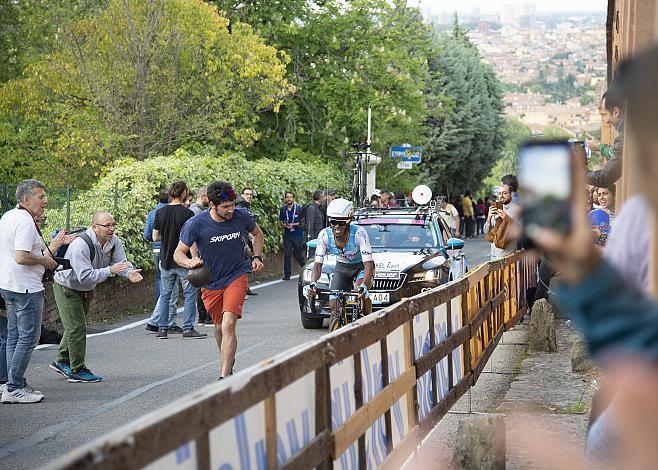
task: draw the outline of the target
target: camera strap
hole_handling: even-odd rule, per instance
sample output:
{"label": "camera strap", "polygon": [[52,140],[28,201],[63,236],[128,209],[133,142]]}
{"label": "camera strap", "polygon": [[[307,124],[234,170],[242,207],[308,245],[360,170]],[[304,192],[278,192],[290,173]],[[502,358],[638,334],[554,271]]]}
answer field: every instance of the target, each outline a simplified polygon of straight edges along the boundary
{"label": "camera strap", "polygon": [[[55,256],[50,249],[48,244],[43,236],[43,235],[39,227],[31,213],[26,208],[19,204],[17,208],[20,210],[25,210],[23,211],[29,212],[28,213],[33,221],[35,227],[47,250],[51,256],[53,260],[55,260]],[[42,252],[43,254],[43,249]]]}

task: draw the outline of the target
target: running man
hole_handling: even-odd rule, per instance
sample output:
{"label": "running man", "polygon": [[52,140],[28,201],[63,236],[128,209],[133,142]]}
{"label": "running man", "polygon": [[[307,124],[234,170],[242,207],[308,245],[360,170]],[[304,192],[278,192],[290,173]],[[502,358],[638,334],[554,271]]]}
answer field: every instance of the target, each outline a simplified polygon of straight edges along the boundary
{"label": "running man", "polygon": [[[371,287],[375,269],[370,242],[366,230],[358,225],[351,225],[354,210],[352,203],[345,199],[339,198],[330,202],[327,208],[327,216],[329,227],[322,230],[318,236],[314,263],[311,276],[311,283],[304,287],[304,295],[311,300],[317,293],[315,286],[320,276],[326,254],[330,253],[337,256],[335,272],[330,285],[330,290],[350,291],[356,288],[361,291],[360,298],[364,299],[364,314],[370,313],[371,307],[368,296]],[[335,299],[330,299],[331,316],[330,327],[337,315],[337,304]]]}
{"label": "running man", "polygon": [[[202,288],[202,299],[207,311],[212,317],[215,327],[215,337],[220,353],[220,379],[232,374],[237,346],[236,328],[238,319],[242,318],[242,309],[248,287],[248,274],[252,271],[257,272],[263,268],[263,233],[250,213],[245,209],[235,207],[236,192],[228,183],[216,181],[208,185],[208,196],[210,203],[210,209],[199,214],[188,220],[183,227],[178,245],[174,253],[174,260],[178,265],[191,269],[204,265],[210,269],[211,281]],[[253,234],[253,249],[254,255],[251,259],[246,255],[243,239],[246,232]],[[195,242],[200,256],[189,259],[187,253]]]}

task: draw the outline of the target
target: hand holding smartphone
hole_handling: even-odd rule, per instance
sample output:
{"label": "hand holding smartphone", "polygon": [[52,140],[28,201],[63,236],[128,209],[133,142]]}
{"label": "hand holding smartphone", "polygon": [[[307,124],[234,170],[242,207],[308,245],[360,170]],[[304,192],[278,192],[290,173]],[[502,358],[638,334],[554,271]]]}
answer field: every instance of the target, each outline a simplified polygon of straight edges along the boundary
{"label": "hand holding smartphone", "polygon": [[519,153],[519,175],[520,191],[523,196],[523,215],[525,232],[531,237],[540,228],[550,228],[564,234],[568,233],[570,228],[570,211],[573,188],[572,181],[573,164],[572,149],[568,142],[560,141],[550,141],[546,142],[528,142],[521,147]]}

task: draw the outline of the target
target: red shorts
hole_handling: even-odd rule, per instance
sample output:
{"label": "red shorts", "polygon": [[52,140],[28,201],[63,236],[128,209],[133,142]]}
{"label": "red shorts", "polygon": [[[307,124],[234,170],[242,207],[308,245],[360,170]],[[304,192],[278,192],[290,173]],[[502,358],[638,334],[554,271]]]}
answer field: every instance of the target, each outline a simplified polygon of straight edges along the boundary
{"label": "red shorts", "polygon": [[207,311],[211,316],[216,326],[221,324],[224,312],[229,312],[235,314],[240,318],[242,317],[242,311],[243,305],[248,289],[248,274],[244,274],[236,279],[224,289],[214,290],[203,288],[201,290],[201,294],[204,305]]}

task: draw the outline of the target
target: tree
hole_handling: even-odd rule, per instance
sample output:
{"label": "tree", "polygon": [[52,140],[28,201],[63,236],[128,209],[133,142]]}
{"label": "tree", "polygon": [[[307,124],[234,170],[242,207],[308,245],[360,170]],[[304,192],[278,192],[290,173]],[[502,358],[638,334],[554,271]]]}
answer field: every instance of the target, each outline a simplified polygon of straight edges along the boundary
{"label": "tree", "polygon": [[24,163],[36,163],[44,180],[78,184],[94,180],[116,157],[128,155],[140,160],[150,155],[167,154],[189,143],[213,144],[220,148],[242,149],[251,145],[259,137],[256,125],[264,110],[278,110],[283,98],[294,90],[285,78],[287,55],[263,43],[249,25],[237,22],[228,30],[228,20],[201,0],[112,0],[102,13],[74,22],[62,32],[63,40],[48,57],[27,67],[22,78],[9,81],[0,90],[0,151],[9,156],[2,169],[18,177],[25,174]]}
{"label": "tree", "polygon": [[500,85],[491,67],[482,63],[478,52],[456,20],[452,33],[440,35],[429,63],[431,78],[428,91],[430,108],[427,124],[430,133],[423,165],[423,181],[430,186],[435,194],[453,194],[461,191],[477,189],[498,158],[503,141],[500,131],[503,122],[501,116],[503,108]]}
{"label": "tree", "polygon": [[426,108],[422,93],[427,77],[427,57],[430,35],[418,9],[405,6],[407,1],[357,0],[347,2],[332,0],[310,2],[303,0],[280,0],[275,2],[220,0],[214,2],[232,18],[251,24],[262,36],[289,55],[288,76],[297,91],[286,99],[279,114],[267,113],[259,125],[263,137],[249,154],[282,159],[294,148],[340,161],[342,152],[352,143],[365,141],[367,109],[371,105],[373,113],[374,150],[384,154],[392,143],[421,142]]}
{"label": "tree", "polygon": [[503,146],[500,152],[500,157],[496,162],[489,175],[484,179],[483,184],[489,193],[495,186],[500,185],[502,177],[508,174],[517,174],[518,149],[521,144],[531,138],[531,130],[520,121],[512,118],[506,118],[501,131],[503,142]]}

